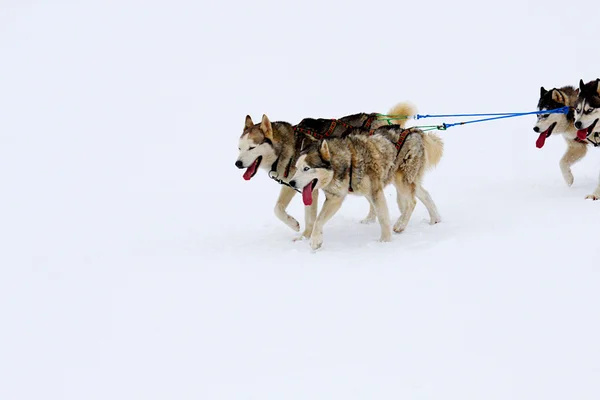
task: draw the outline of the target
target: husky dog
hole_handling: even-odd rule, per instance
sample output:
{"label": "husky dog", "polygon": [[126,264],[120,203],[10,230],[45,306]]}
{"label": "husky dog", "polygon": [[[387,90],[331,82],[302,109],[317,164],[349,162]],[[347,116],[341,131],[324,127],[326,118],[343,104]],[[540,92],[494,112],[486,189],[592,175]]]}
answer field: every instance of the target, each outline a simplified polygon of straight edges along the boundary
{"label": "husky dog", "polygon": [[[298,221],[287,213],[286,209],[296,193],[295,189],[287,185],[295,171],[295,162],[299,156],[300,150],[315,140],[310,134],[310,130],[302,127],[313,127],[327,121],[331,124],[331,120],[324,120],[306,119],[296,126],[286,122],[271,122],[267,116],[263,115],[261,122],[255,125],[250,116],[246,116],[244,129],[239,141],[239,155],[235,165],[241,169],[246,169],[243,176],[246,181],[252,179],[260,168],[267,170],[270,177],[276,178],[282,185],[274,212],[277,217],[293,230],[298,232],[300,228]],[[334,125],[329,137],[340,137],[348,132],[349,127],[356,126],[363,126],[374,129],[387,124],[387,120],[371,119],[377,114],[356,114],[339,119],[340,124]],[[313,205],[305,208],[305,229],[300,238],[307,238],[311,235],[317,212],[317,204],[318,192],[314,192],[315,201]],[[413,106],[407,103],[400,103],[391,109],[389,115],[413,116],[416,112]],[[368,216],[361,222],[368,223],[375,221],[375,211],[371,205]],[[390,120],[390,122],[403,127],[407,119]],[[439,222],[439,216],[436,216],[435,222]]]}
{"label": "husky dog", "polygon": [[[577,100],[575,110],[575,126],[578,130],[577,134],[579,139],[595,146],[600,146],[600,124],[598,124],[600,117],[600,89],[599,85],[600,79],[596,79],[585,84],[581,79],[579,86],[580,91]],[[586,196],[586,199],[600,200],[600,183],[591,195]]]}
{"label": "husky dog", "polygon": [[294,187],[301,188],[304,204],[308,206],[314,203],[313,193],[318,189],[322,189],[326,196],[324,205],[315,222],[310,239],[310,247],[315,250],[321,247],[322,243],[323,226],[340,208],[345,197],[350,193],[358,194],[366,197],[373,206],[381,227],[381,241],[387,242],[391,240],[391,233],[389,213],[384,194],[384,188],[392,183],[397,189],[397,202],[402,214],[393,227],[394,232],[402,232],[406,227],[416,204],[415,196],[420,197],[431,213],[437,216],[437,209],[430,196],[420,185],[427,168],[437,165],[443,153],[443,142],[437,135],[425,133],[417,128],[405,129],[398,125],[382,127],[374,131],[372,135],[361,134],[360,129],[354,129],[350,135],[343,139],[332,139],[319,141],[302,151],[296,163],[296,171],[290,183]]}
{"label": "husky dog", "polygon": [[572,165],[583,158],[587,152],[587,147],[585,141],[580,140],[577,136],[577,130],[574,125],[574,109],[579,91],[571,86],[560,87],[547,90],[541,86],[540,98],[538,104],[538,111],[557,109],[566,106],[570,107],[568,114],[559,113],[547,114],[539,114],[533,130],[540,134],[535,144],[539,148],[543,147],[547,138],[554,134],[563,136],[567,144],[567,149],[560,161],[559,164],[563,177],[569,187],[573,184],[574,178],[571,169]]}

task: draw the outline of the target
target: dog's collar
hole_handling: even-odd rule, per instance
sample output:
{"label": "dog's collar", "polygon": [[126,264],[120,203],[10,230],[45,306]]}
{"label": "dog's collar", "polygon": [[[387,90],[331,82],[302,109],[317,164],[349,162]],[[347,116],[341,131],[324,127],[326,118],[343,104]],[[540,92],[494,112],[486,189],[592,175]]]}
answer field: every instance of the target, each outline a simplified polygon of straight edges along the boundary
{"label": "dog's collar", "polygon": [[[268,176],[275,181],[280,184],[289,187],[294,190],[298,192],[300,192],[300,190],[292,186],[288,183],[278,178],[277,168],[279,159],[279,157],[273,164],[270,171],[269,172]],[[286,179],[289,174],[289,170],[291,165],[291,159],[290,162],[287,167],[286,170],[285,174],[284,175]]]}

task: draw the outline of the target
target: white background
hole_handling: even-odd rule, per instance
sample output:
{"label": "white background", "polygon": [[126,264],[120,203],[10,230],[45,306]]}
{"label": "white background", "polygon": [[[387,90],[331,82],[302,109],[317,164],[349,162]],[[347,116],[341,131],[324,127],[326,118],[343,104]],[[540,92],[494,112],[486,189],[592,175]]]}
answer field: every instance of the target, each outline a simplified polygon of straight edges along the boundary
{"label": "white background", "polygon": [[[568,188],[557,166],[565,146],[561,137],[550,138],[542,151],[535,148],[534,116],[452,128],[442,133],[446,152],[438,168],[427,175],[425,184],[441,211],[443,223],[429,227],[426,210],[420,202],[406,231],[385,245],[377,242],[379,226],[358,224],[368,211],[365,199],[351,197],[325,228],[323,249],[315,254],[272,214],[279,187],[262,171],[248,183],[234,164],[245,114],[296,123],[304,117],[338,117],[357,112],[385,112],[398,101],[410,100],[423,114],[534,111],[541,85],[550,88],[598,78],[597,3],[552,1],[321,2],[232,1],[3,1],[0,5],[0,399],[396,399],[485,400],[500,399],[600,399],[600,352],[598,236],[600,205],[583,198],[595,188],[600,169],[599,152],[592,148],[585,160],[574,167],[575,184]],[[303,223],[303,208],[297,195],[288,211]],[[399,216],[391,187],[386,192],[392,218]]]}

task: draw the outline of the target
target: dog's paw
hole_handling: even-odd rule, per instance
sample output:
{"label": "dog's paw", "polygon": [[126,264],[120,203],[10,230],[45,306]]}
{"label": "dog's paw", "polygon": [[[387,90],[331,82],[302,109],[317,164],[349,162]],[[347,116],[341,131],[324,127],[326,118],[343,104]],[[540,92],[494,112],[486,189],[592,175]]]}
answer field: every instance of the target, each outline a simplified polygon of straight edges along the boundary
{"label": "dog's paw", "polygon": [[572,186],[574,182],[574,178],[573,174],[569,171],[565,171],[567,172],[563,172],[563,177],[567,185],[570,187]]}
{"label": "dog's paw", "polygon": [[376,221],[376,217],[367,216],[367,217],[361,220],[360,223],[363,224],[371,224],[375,222]]}
{"label": "dog's paw", "polygon": [[321,236],[315,236],[313,235],[310,240],[310,246],[313,250],[317,250],[320,248],[321,248],[323,241]]}
{"label": "dog's paw", "polygon": [[600,195],[592,194],[585,196],[585,199],[590,199],[595,201],[600,200]]}
{"label": "dog's paw", "polygon": [[435,225],[441,222],[441,217],[435,217],[437,218],[433,218],[429,221],[429,225]]}
{"label": "dog's paw", "polygon": [[311,231],[307,231],[305,230],[302,234],[298,236],[293,239],[294,242],[301,241],[306,240],[304,239],[309,239],[311,238],[312,230]]}
{"label": "dog's paw", "polygon": [[381,236],[378,241],[381,242],[385,243],[386,242],[391,242],[391,234],[389,233],[386,234]]}
{"label": "dog's paw", "polygon": [[300,226],[299,222],[295,219],[293,217],[289,216],[286,222],[286,223],[290,228],[296,232],[299,232],[300,230]]}
{"label": "dog's paw", "polygon": [[399,233],[403,232],[406,228],[406,225],[403,224],[399,222],[398,222],[394,225],[393,230],[395,233]]}

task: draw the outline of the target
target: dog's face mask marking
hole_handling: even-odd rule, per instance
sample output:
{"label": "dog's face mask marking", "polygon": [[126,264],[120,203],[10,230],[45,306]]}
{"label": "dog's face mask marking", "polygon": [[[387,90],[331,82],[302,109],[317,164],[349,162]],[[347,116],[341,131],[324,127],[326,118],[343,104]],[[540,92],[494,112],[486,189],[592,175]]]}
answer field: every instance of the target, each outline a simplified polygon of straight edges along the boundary
{"label": "dog's face mask marking", "polygon": [[259,124],[254,124],[249,116],[247,115],[243,133],[239,140],[238,146],[239,154],[235,164],[239,169],[247,168],[242,177],[246,180],[252,179],[260,167],[267,168],[275,161],[276,157],[272,144],[272,127],[266,116],[263,116],[263,121]]}
{"label": "dog's face mask marking", "polygon": [[318,148],[313,148],[306,153],[300,156],[296,163],[296,172],[290,182],[292,186],[302,191],[302,195],[303,201],[306,206],[311,206],[313,200],[312,195],[313,191],[327,186],[331,181],[333,177],[333,172],[330,165],[330,154],[325,140]]}

